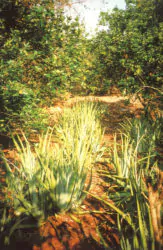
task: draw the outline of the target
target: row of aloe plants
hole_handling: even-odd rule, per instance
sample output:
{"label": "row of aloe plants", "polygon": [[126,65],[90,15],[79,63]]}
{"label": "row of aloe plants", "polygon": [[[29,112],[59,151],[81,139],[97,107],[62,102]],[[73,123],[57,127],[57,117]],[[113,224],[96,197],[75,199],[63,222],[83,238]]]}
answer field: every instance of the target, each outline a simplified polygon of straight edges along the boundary
{"label": "row of aloe plants", "polygon": [[[162,249],[163,245],[161,224],[162,210],[161,199],[159,202],[159,192],[163,192],[163,190],[159,190],[160,176],[160,170],[158,165],[156,145],[161,140],[161,124],[162,118],[159,118],[154,121],[148,120],[143,116],[139,119],[128,120],[122,124],[122,128],[118,137],[115,135],[113,147],[110,151],[110,158],[109,162],[113,166],[113,170],[103,170],[99,173],[106,178],[112,183],[108,191],[108,196],[111,201],[94,196],[113,210],[117,217],[117,228],[119,232],[120,245],[119,248],[123,250],[149,250]],[[154,190],[153,195],[157,195],[157,199],[157,204],[152,204],[149,191],[151,187]],[[156,201],[156,200],[153,196],[153,201]]]}
{"label": "row of aloe plants", "polygon": [[[98,105],[93,103],[81,103],[76,104],[72,109],[68,109],[59,117],[58,122],[54,128],[47,131],[46,135],[40,137],[38,145],[31,145],[25,136],[13,140],[18,152],[19,159],[17,163],[10,163],[4,158],[8,174],[7,179],[7,190],[5,202],[6,206],[15,212],[14,223],[6,239],[8,239],[14,230],[25,226],[26,219],[31,218],[37,222],[41,222],[49,216],[59,212],[64,212],[75,208],[80,205],[88,192],[91,184],[91,176],[92,168],[102,155],[104,151],[101,147],[103,132],[98,117],[102,113],[98,109]],[[115,137],[113,149],[110,154],[111,158],[111,162],[114,168],[112,172],[102,172],[100,173],[114,183],[109,190],[109,197],[114,203],[105,200],[97,197],[117,213],[117,225],[119,232],[121,249],[156,249],[156,245],[161,246],[161,243],[156,244],[155,230],[153,230],[152,213],[148,195],[148,180],[154,180],[157,176],[157,163],[155,159],[156,154],[155,150],[156,142],[160,137],[160,121],[148,123],[145,119],[136,119],[128,121],[122,125],[121,138],[119,143]],[[6,236],[5,229],[7,211],[4,210],[1,222],[1,230]],[[157,181],[151,184],[156,185]]]}
{"label": "row of aloe plants", "polygon": [[[1,234],[5,236],[5,242],[9,244],[9,239],[14,230],[24,227],[28,227],[33,225],[28,225],[29,221],[33,221],[35,225],[41,223],[47,219],[47,217],[56,213],[62,213],[74,209],[81,204],[86,195],[84,191],[88,191],[91,185],[92,173],[92,169],[95,163],[102,156],[103,152],[102,142],[103,132],[100,122],[98,104],[84,101],[75,104],[72,108],[68,108],[58,117],[58,121],[53,129],[49,128],[46,134],[41,136],[37,144],[31,144],[24,134],[13,139],[16,148],[18,153],[17,161],[11,163],[3,155],[3,159],[7,170],[6,181],[7,186],[3,203],[5,209],[3,209],[0,225]],[[6,221],[10,220],[15,221],[9,231]],[[11,213],[7,216],[9,208],[13,215]]]}

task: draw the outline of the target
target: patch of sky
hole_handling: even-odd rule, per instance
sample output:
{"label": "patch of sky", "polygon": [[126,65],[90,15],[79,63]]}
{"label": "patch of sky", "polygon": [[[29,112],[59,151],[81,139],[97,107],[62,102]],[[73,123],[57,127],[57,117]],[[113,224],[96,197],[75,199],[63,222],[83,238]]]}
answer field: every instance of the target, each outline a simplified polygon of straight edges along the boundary
{"label": "patch of sky", "polygon": [[97,30],[104,30],[107,28],[103,26],[101,26],[98,24],[99,20],[99,16],[101,11],[104,12],[110,12],[112,11],[114,7],[118,7],[120,9],[125,9],[125,0],[72,0],[72,4],[71,7],[66,7],[65,10],[66,15],[69,15],[73,17],[74,18],[78,16],[81,23],[83,23],[86,29],[86,32],[91,36],[96,33]]}

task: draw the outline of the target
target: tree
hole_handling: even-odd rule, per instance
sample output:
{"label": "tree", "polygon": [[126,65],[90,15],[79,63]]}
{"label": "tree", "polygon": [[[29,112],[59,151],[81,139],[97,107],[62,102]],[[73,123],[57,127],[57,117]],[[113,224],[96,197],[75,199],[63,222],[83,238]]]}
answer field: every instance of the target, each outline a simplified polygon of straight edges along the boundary
{"label": "tree", "polygon": [[1,106],[0,110],[1,114],[1,121],[3,129],[5,123],[13,124],[16,119],[18,125],[20,120],[27,123],[26,117],[31,117],[32,110],[29,116],[29,111],[40,104],[45,104],[48,100],[49,102],[63,91],[71,90],[76,85],[85,83],[85,77],[86,65],[88,60],[86,54],[86,40],[84,36],[84,28],[79,23],[78,19],[72,21],[71,17],[65,17],[63,10],[60,6],[55,9],[53,4],[63,3],[67,4],[69,1],[38,0],[29,1],[9,0],[11,1],[2,0],[1,5],[1,44],[0,86]]}
{"label": "tree", "polygon": [[163,5],[163,1],[147,0],[128,0],[126,3],[126,10],[120,10],[115,8],[111,14],[105,13],[101,13],[101,24],[106,25],[109,29],[106,31],[99,32],[94,40],[93,49],[96,53],[98,66],[100,65],[104,74],[104,79],[110,80],[112,84],[117,84],[120,88],[128,93],[135,93],[141,91],[144,97],[151,93],[151,90],[161,93],[161,87],[162,77],[161,70],[162,52],[163,30],[163,25],[162,18],[159,11]]}

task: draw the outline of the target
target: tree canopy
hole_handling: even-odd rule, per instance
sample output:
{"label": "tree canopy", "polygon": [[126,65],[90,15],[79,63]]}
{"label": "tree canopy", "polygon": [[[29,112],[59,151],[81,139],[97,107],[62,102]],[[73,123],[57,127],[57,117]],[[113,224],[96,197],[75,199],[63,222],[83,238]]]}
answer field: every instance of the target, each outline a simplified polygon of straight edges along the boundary
{"label": "tree canopy", "polygon": [[33,105],[44,103],[51,100],[64,91],[69,91],[77,85],[84,85],[86,72],[89,63],[86,46],[86,40],[84,36],[84,27],[79,22],[77,17],[74,21],[71,17],[64,16],[63,8],[54,8],[59,3],[67,5],[68,1],[55,1],[51,0],[29,1],[19,1],[13,0],[9,1],[3,0],[1,3],[1,49],[0,84],[1,106],[0,110],[2,124],[5,118],[12,122],[12,117],[19,120],[21,116],[28,115],[29,109],[33,110]]}
{"label": "tree canopy", "polygon": [[0,5],[0,44],[1,54],[0,77],[0,124],[1,130],[5,130],[5,124],[11,124],[15,123],[21,126],[28,125],[35,117],[40,127],[40,123],[36,113],[37,107],[48,103],[53,102],[53,98],[66,91],[73,92],[77,90],[83,92],[97,94],[107,93],[111,85],[118,86],[124,93],[141,93],[144,98],[151,96],[151,92],[153,93],[162,94],[161,86],[162,82],[162,63],[163,19],[161,13],[163,6],[163,0],[126,0],[126,9],[122,10],[115,8],[111,13],[105,12],[101,13],[101,17],[100,24],[105,25],[107,30],[97,32],[96,36],[88,39],[85,33],[85,27],[80,23],[78,18],[74,19],[64,14],[63,6],[73,4],[73,1],[63,0],[33,0],[29,1],[25,0],[1,0]]}
{"label": "tree canopy", "polygon": [[163,25],[161,13],[160,11],[163,7],[163,1],[147,0],[126,0],[126,10],[120,10],[116,7],[111,14],[106,12],[101,14],[101,18],[100,23],[108,27],[108,30],[99,32],[95,38],[92,49],[97,57],[97,67],[104,80],[108,79],[109,84],[116,84],[128,93],[134,93],[142,89],[147,94],[151,88],[156,88],[161,92],[162,75],[161,71],[162,59]]}

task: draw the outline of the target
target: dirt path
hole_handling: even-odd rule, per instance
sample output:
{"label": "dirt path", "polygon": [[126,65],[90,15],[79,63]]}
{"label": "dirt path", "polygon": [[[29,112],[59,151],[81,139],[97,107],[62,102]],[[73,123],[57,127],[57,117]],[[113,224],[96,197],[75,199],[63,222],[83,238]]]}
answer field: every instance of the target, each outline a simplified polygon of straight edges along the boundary
{"label": "dirt path", "polygon": [[111,139],[112,141],[115,132],[117,132],[120,127],[120,123],[122,123],[126,118],[130,118],[135,116],[137,117],[141,114],[143,107],[141,103],[138,100],[130,99],[130,103],[128,103],[128,99],[127,97],[119,96],[87,96],[85,97],[78,97],[70,98],[66,101],[58,103],[52,107],[51,107],[47,109],[47,114],[48,112],[52,125],[55,121],[56,117],[56,113],[61,112],[65,107],[73,105],[75,102],[85,100],[100,102],[105,110],[105,113],[102,119],[103,126],[105,127],[105,132],[104,141],[107,142]]}
{"label": "dirt path", "polygon": [[[118,243],[118,238],[114,226],[114,221],[107,211],[104,205],[99,202],[88,195],[80,209],[80,214],[67,214],[50,217],[46,223],[41,227],[39,231],[22,230],[21,237],[19,232],[19,241],[16,240],[17,236],[16,233],[12,243],[12,250],[17,249],[30,250],[28,249],[39,250],[53,250],[51,249],[62,250],[70,249],[97,250],[104,249],[100,243],[105,239],[105,244],[112,249],[117,249]],[[131,100],[131,104],[127,104],[127,99],[119,96],[103,96],[95,97],[89,96],[87,97],[79,97],[71,98],[67,101],[58,103],[53,107],[47,109],[51,121],[53,124],[57,112],[61,112],[67,105],[70,106],[76,101],[85,99],[93,101],[99,101],[105,109],[105,112],[102,123],[106,129],[104,139],[106,144],[113,139],[113,134],[117,131],[120,126],[120,123],[127,117],[139,116],[142,109],[141,103]],[[102,178],[98,175],[96,170],[102,167],[97,165],[94,171],[92,184],[90,192],[100,197],[104,196],[109,184],[106,184]],[[11,160],[14,156],[14,151],[10,151],[5,152]],[[4,181],[4,171],[1,169],[1,181]]]}

